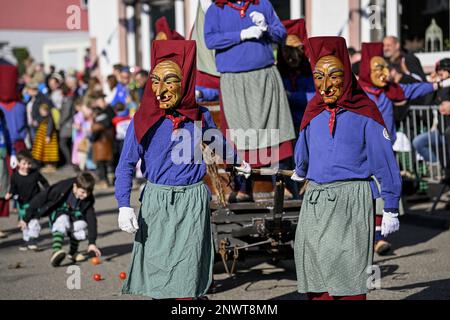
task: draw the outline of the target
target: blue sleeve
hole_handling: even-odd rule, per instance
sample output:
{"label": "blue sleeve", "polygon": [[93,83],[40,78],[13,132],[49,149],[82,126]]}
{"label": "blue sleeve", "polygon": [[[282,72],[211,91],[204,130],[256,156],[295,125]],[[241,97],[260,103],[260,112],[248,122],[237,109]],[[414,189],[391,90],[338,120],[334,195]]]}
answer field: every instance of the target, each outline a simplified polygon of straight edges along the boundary
{"label": "blue sleeve", "polygon": [[[5,117],[1,115],[0,119],[1,123],[0,125],[3,129],[3,133],[5,141],[5,145],[7,150],[7,153],[10,155],[15,155],[15,151],[12,144],[11,138],[6,121]],[[1,109],[0,111],[1,113]]]}
{"label": "blue sleeve", "polygon": [[242,161],[239,156],[234,146],[228,142],[219,129],[217,129],[211,114],[206,108],[202,108],[203,115],[205,124],[203,131],[203,138],[204,143],[211,147],[218,156],[227,164],[240,164]]}
{"label": "blue sleeve", "polygon": [[399,203],[401,197],[402,181],[398,165],[393,151],[391,142],[386,129],[378,123],[373,120],[371,120],[367,123],[365,135],[367,150],[367,155],[371,174],[375,176],[381,186],[381,196],[384,201],[384,209],[398,209]]}
{"label": "blue sleeve", "polygon": [[130,207],[130,197],[134,172],[136,165],[140,159],[142,154],[142,147],[137,140],[134,129],[134,121],[132,120],[127,130],[119,162],[115,172],[116,179],[115,184],[115,196],[118,202],[118,207]]}
{"label": "blue sleeve", "polygon": [[17,104],[14,108],[17,108],[18,112],[17,117],[15,117],[16,127],[19,134],[17,138],[23,140],[27,139],[26,138],[27,130],[26,131],[27,125],[26,113],[26,109],[25,105],[21,104]]}
{"label": "blue sleeve", "polygon": [[221,31],[221,29],[218,10],[223,10],[212,4],[207,11],[205,17],[204,33],[205,43],[208,49],[212,50],[217,49],[225,49],[240,43],[241,41],[240,35],[240,31],[235,31],[225,32]]}
{"label": "blue sleeve", "polygon": [[268,9],[267,21],[266,22],[268,26],[268,31],[267,31],[272,42],[276,43],[280,43],[283,41],[287,34],[286,30],[269,1],[264,1],[267,3]]}
{"label": "blue sleeve", "polygon": [[306,177],[308,169],[309,163],[309,152],[307,135],[308,127],[301,131],[295,147],[294,155],[295,161],[295,170],[296,174],[300,177]]}
{"label": "blue sleeve", "polygon": [[196,90],[201,91],[202,95],[202,98],[196,99],[200,102],[207,101],[218,101],[219,99],[219,90],[217,89],[208,88],[201,86],[196,86]]}
{"label": "blue sleeve", "polygon": [[401,86],[404,92],[406,99],[411,100],[415,99],[428,94],[434,92],[434,88],[432,83],[424,82],[420,82],[422,83],[405,84],[407,85],[401,84]]}

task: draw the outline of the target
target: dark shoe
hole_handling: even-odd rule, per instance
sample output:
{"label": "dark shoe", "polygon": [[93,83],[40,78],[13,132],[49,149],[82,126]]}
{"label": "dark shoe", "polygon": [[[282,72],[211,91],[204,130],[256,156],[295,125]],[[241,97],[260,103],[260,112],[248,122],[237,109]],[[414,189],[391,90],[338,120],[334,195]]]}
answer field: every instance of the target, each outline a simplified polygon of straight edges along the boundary
{"label": "dark shoe", "polygon": [[388,242],[384,240],[380,240],[375,243],[375,251],[377,254],[382,256],[387,254],[390,250],[391,248],[391,244]]}
{"label": "dark shoe", "polygon": [[52,256],[50,261],[53,267],[55,267],[59,266],[64,259],[66,255],[66,252],[62,250],[57,250],[59,251],[54,252]]}

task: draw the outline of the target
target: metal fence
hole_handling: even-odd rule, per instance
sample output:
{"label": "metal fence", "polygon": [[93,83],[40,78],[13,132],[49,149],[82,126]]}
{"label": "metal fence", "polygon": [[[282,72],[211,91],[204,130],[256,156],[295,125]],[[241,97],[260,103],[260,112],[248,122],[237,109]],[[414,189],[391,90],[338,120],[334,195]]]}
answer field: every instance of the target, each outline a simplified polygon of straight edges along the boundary
{"label": "metal fence", "polygon": [[445,130],[445,116],[439,113],[439,106],[410,106],[408,113],[397,128],[397,139],[394,146],[399,164],[403,175],[408,175],[424,182],[440,183],[444,176],[444,170],[447,166],[449,157],[446,138],[444,134]]}

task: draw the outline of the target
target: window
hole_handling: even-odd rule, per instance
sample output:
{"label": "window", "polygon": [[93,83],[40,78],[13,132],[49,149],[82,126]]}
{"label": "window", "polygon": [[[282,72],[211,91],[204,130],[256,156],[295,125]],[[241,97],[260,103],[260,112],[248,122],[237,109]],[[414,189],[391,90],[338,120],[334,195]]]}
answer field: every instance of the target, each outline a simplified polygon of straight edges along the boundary
{"label": "window", "polygon": [[419,0],[401,0],[401,27],[400,32],[402,43],[407,50],[414,52],[425,52],[446,51],[450,50],[449,21],[449,0],[429,0],[425,1]]}

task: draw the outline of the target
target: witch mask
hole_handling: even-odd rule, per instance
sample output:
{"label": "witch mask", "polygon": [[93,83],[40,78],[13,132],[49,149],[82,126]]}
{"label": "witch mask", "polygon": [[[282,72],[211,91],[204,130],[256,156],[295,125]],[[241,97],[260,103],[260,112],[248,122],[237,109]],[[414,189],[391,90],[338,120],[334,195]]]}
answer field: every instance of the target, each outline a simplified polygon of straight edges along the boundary
{"label": "witch mask", "polygon": [[373,84],[374,85],[381,88],[387,85],[389,78],[389,72],[388,65],[384,58],[379,56],[375,56],[371,58],[370,63],[370,74],[371,80]]}
{"label": "witch mask", "polygon": [[156,65],[150,76],[152,87],[151,87],[159,103],[159,107],[164,110],[176,108],[182,100],[181,88],[182,84],[182,73],[180,67],[174,62],[169,60],[165,60]]}
{"label": "witch mask", "polygon": [[313,73],[314,81],[316,87],[323,99],[326,104],[332,104],[336,103],[343,94],[344,78],[344,66],[341,60],[334,56],[329,55],[324,57],[320,58],[316,65]]}

